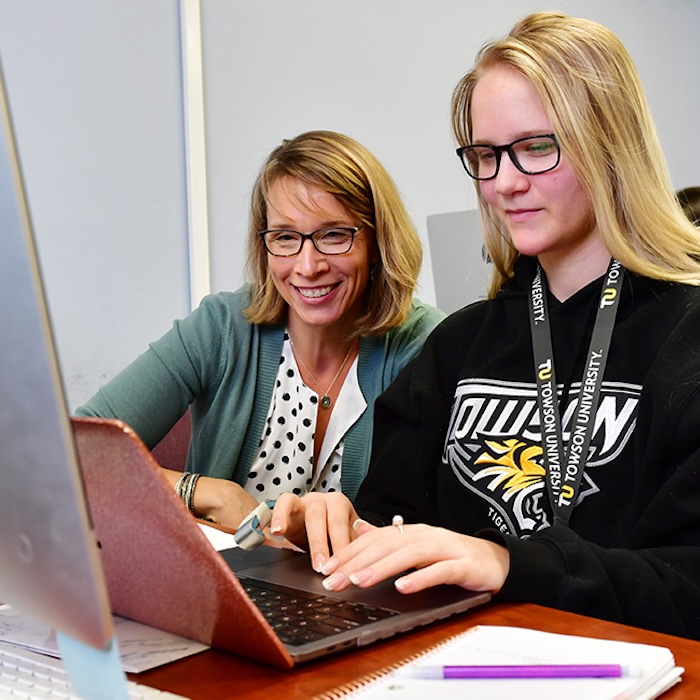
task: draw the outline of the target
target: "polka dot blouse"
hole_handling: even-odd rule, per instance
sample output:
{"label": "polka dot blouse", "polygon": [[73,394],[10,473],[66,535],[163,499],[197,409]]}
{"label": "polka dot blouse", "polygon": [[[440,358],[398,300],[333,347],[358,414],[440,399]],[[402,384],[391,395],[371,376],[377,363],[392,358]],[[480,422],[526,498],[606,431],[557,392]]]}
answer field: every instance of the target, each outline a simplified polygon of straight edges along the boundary
{"label": "polka dot blouse", "polygon": [[341,470],[344,436],[368,406],[360,390],[357,376],[357,357],[351,366],[334,406],[319,455],[320,468],[314,477],[313,453],[316,418],[319,396],[303,382],[286,332],[279,367],[267,419],[255,458],[244,489],[258,500],[275,499],[285,491],[301,495],[310,491],[329,492],[341,490]]}

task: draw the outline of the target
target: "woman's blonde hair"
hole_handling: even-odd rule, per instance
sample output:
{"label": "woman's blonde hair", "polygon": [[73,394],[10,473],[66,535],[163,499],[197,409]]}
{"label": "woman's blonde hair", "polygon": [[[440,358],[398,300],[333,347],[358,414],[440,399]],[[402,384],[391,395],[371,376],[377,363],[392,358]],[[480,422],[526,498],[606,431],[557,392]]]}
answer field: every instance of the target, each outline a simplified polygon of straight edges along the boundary
{"label": "woman's blonde hair", "polygon": [[[609,252],[632,272],[652,278],[696,284],[700,281],[700,232],[685,218],[675,197],[665,160],[636,67],[622,43],[610,30],[595,22],[552,12],[530,14],[517,23],[505,38],[485,44],[479,52],[473,69],[458,82],[452,98],[452,128],[461,147],[470,143],[472,122],[471,103],[475,85],[490,67],[503,64],[521,73],[538,92],[564,156],[573,168],[590,201],[596,225]],[[487,250],[495,267],[488,296],[495,296],[504,281],[512,277],[518,253],[495,214],[479,194]]]}
{"label": "woman's blonde hair", "polygon": [[248,270],[252,288],[252,301],[246,313],[250,322],[261,324],[281,323],[286,316],[287,306],[277,290],[269,273],[266,251],[258,233],[267,227],[267,200],[271,185],[282,177],[292,178],[332,194],[348,212],[356,216],[375,236],[379,257],[372,270],[367,295],[365,311],[356,321],[356,335],[380,335],[403,323],[408,316],[422,261],[422,246],[414,225],[402,201],[395,183],[380,162],[361,144],[347,136],[332,131],[311,131],[285,141],[271,153],[262,168],[253,187],[248,238]]}

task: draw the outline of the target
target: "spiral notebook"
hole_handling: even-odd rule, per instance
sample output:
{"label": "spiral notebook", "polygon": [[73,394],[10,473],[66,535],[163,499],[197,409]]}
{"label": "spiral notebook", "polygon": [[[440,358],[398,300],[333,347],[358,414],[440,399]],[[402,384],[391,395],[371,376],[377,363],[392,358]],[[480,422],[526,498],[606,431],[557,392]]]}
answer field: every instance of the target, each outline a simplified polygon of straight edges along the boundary
{"label": "spiral notebook", "polygon": [[[676,665],[672,652],[665,647],[552,633],[507,626],[475,626],[402,665],[324,694],[322,700],[353,698],[364,700],[422,700],[436,696],[443,700],[491,700],[507,698],[522,700],[622,700],[653,700],[680,681],[684,669]],[[539,679],[427,680],[411,678],[409,669],[422,666],[475,665],[609,664],[635,667],[636,675],[617,678]]]}

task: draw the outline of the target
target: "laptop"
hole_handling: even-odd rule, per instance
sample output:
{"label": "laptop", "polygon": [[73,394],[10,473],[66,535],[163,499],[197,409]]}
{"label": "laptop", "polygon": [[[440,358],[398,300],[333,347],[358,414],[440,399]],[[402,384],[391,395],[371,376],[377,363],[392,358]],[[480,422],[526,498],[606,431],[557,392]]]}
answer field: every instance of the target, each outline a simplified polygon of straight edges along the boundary
{"label": "laptop", "polygon": [[[457,586],[440,586],[412,595],[401,595],[389,580],[370,589],[352,588],[331,594],[320,585],[323,577],[312,569],[308,555],[293,549],[264,545],[250,552],[236,547],[218,552],[162,474],[161,469],[134,431],[121,421],[93,418],[72,418],[74,433],[96,531],[113,611],[122,616],[262,662],[284,668],[319,657],[372,643],[486,603],[491,594],[471,592]],[[283,600],[283,611],[272,610],[271,601]]]}
{"label": "laptop", "polygon": [[161,693],[127,680],[121,668],[98,542],[90,521],[46,305],[8,103],[0,65],[0,318],[3,324],[0,345],[0,539],[0,603],[8,604],[55,629],[62,662],[0,644],[0,695],[16,690],[19,697],[47,697],[28,685],[34,681],[24,673],[33,669],[43,676],[40,684],[91,699],[117,700]]}
{"label": "laptop", "polygon": [[[55,628],[71,684],[84,697],[123,698],[126,679],[121,671],[111,612],[282,668],[334,652],[360,646],[468,609],[490,597],[447,586],[408,596],[399,595],[390,581],[366,591],[352,589],[332,600],[305,554],[265,546],[249,554],[237,548],[218,553],[163,476],[151,454],[131,429],[116,421],[69,419],[41,278],[17,152],[0,69],[0,313],[3,335],[0,345],[0,447],[0,600]],[[272,614],[270,606],[290,589],[310,625],[308,629],[290,610]],[[263,600],[260,607],[252,602],[252,595]],[[290,639],[289,628],[299,632]]]}

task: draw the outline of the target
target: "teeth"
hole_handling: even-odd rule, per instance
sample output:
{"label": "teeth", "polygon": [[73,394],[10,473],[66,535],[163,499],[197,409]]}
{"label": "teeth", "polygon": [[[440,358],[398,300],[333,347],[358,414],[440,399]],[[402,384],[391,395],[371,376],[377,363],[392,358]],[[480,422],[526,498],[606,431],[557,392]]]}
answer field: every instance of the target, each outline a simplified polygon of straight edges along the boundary
{"label": "teeth", "polygon": [[326,295],[331,292],[332,286],[326,286],[328,287],[310,289],[298,288],[301,295],[307,298],[318,298]]}

